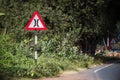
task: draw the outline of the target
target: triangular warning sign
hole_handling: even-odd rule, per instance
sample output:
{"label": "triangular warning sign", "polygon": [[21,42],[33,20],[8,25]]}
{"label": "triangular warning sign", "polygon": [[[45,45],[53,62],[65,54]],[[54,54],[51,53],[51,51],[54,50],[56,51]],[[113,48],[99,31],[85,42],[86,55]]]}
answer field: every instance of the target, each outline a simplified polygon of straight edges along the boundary
{"label": "triangular warning sign", "polygon": [[116,43],[115,39],[113,39],[109,42],[112,44],[115,44]]}
{"label": "triangular warning sign", "polygon": [[30,20],[26,26],[26,30],[46,30],[46,26],[42,19],[42,18],[37,11],[35,11],[32,16]]}

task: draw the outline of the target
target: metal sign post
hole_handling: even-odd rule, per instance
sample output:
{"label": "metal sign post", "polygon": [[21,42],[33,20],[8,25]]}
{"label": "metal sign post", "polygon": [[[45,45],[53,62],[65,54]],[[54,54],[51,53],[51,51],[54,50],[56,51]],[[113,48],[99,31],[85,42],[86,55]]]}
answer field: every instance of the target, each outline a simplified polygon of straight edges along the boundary
{"label": "metal sign post", "polygon": [[35,32],[35,38],[34,36],[35,42],[35,48],[34,46],[35,50],[34,56],[35,62],[36,65],[37,63],[38,54],[37,51],[37,45],[38,41],[37,43],[38,38],[37,34],[38,34],[36,30]]}
{"label": "metal sign post", "polygon": [[29,21],[27,25],[26,26],[26,30],[31,30],[35,31],[35,37],[34,35],[35,42],[35,46],[34,47],[35,51],[34,56],[35,62],[35,66],[37,64],[37,60],[38,56],[37,49],[38,51],[37,45],[38,41],[37,43],[38,36],[37,36],[38,34],[38,30],[46,30],[47,29],[45,24],[43,20],[42,19],[42,18],[39,13],[38,11],[35,11]]}

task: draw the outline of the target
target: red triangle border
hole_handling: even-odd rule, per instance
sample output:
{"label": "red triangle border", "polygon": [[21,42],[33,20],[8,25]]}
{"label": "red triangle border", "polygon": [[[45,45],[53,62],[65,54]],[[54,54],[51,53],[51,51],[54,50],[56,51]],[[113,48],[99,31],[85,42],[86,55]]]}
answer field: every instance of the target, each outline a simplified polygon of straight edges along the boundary
{"label": "red triangle border", "polygon": [[[26,30],[46,30],[47,29],[45,24],[44,21],[43,21],[41,16],[38,11],[35,11],[29,21],[27,25],[26,26]],[[35,16],[36,15],[37,15],[41,22],[43,26],[43,28],[29,28],[30,25]]]}

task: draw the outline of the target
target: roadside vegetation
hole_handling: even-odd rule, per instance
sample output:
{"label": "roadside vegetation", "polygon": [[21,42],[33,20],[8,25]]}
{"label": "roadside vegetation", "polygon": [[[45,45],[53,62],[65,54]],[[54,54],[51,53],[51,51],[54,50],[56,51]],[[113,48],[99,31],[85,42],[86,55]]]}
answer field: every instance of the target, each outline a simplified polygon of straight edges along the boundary
{"label": "roadside vegetation", "polygon": [[[111,28],[108,18],[112,15],[106,16],[107,4],[112,0],[98,0],[94,1],[88,0],[87,1],[83,0],[74,0],[76,1],[70,0],[61,0],[57,1],[53,0],[41,0],[37,1],[33,0],[1,0],[0,3],[0,79],[3,80],[13,80],[13,78],[35,78],[50,77],[59,75],[62,71],[69,70],[76,70],[79,68],[88,68],[92,66],[93,65],[102,64],[100,63],[106,62],[114,58],[106,58],[100,55],[98,56],[94,56],[95,49],[98,43],[101,43],[101,41],[104,37],[106,40],[106,34],[108,33],[105,29],[110,29],[108,31],[112,33],[117,28]],[[46,24],[48,30],[44,31],[38,31],[38,45],[36,46],[38,53],[38,59],[37,64],[35,64],[34,59],[34,31],[25,31],[25,27],[32,14],[34,11],[38,11],[41,15]]]}
{"label": "roadside vegetation", "polygon": [[[14,40],[10,38],[13,36],[8,35],[2,36],[1,34],[0,39],[0,47],[1,45],[0,52],[1,53],[0,60],[0,75],[1,79],[5,80],[14,77],[14,78],[18,77],[23,78],[36,78],[49,77],[56,76],[61,72],[65,71],[66,70],[76,70],[79,68],[89,68],[93,65],[103,64],[101,63],[106,62],[107,62],[114,59],[112,58],[105,58],[102,56],[91,56],[86,54],[80,53],[82,54],[77,54],[78,52],[77,47],[73,46],[68,43],[63,43],[66,41],[61,42],[62,43],[60,44],[55,46],[55,43],[59,42],[58,40],[57,42],[55,38],[52,39],[52,41],[44,38],[41,41],[39,38],[39,43],[41,46],[41,51],[39,51],[39,55],[37,63],[37,65],[35,64],[34,59],[34,51],[32,47],[28,47],[28,46],[25,39],[19,43],[12,41]],[[55,51],[57,47],[59,48],[57,49],[62,49],[58,52]],[[50,42],[48,42],[49,40]],[[49,45],[47,44],[49,43]],[[61,46],[59,47],[57,46]]]}
{"label": "roadside vegetation", "polygon": [[[29,48],[25,40],[21,41],[21,43],[14,42],[11,38],[11,36],[10,35],[6,35],[4,36],[0,36],[0,47],[1,45],[0,52],[1,53],[0,60],[0,67],[1,77],[5,78],[6,75],[10,77],[10,76],[17,77],[30,77],[34,78],[41,77],[45,77],[56,76],[60,71],[69,70],[75,70],[79,67],[88,67],[92,64],[94,64],[94,58],[87,55],[82,54],[78,55],[76,54],[77,52],[77,47],[72,46],[67,43],[63,43],[62,45],[57,45],[60,46],[62,46],[58,48],[62,50],[58,52],[57,52],[53,49],[58,46],[53,45],[54,44],[60,41],[56,41],[55,37],[54,39],[55,40],[51,42],[51,40],[40,40],[40,42],[39,42],[42,48],[42,49],[39,53],[39,55],[37,65],[35,65],[34,60],[34,51],[32,47]],[[67,49],[63,49],[67,47],[65,46],[68,46]],[[48,46],[48,42],[46,41],[50,41]]]}

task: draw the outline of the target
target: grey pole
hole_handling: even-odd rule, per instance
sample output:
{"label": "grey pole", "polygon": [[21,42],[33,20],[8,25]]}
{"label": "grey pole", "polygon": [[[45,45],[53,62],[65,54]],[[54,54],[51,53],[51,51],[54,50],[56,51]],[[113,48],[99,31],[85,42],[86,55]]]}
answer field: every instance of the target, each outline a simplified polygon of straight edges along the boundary
{"label": "grey pole", "polygon": [[34,53],[35,65],[37,64],[38,53],[37,52],[37,42],[38,44],[37,39],[38,41],[37,31],[35,31],[35,38],[34,36],[35,42],[35,53]]}

